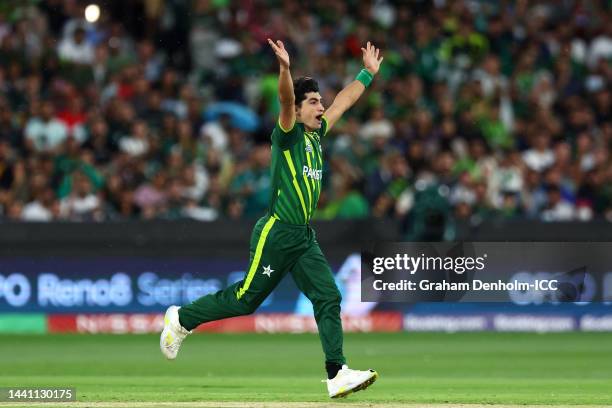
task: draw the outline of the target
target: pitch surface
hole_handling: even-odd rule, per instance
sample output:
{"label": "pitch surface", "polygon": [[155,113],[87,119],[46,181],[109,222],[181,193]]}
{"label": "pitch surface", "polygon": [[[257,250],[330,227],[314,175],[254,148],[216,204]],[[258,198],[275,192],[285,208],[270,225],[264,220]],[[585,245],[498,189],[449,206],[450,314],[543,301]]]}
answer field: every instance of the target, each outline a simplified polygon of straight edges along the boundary
{"label": "pitch surface", "polygon": [[176,407],[319,407],[332,406],[355,407],[396,407],[408,405],[434,407],[464,404],[509,406],[526,405],[612,405],[612,334],[600,333],[524,334],[475,333],[459,334],[394,333],[390,334],[346,334],[346,353],[353,368],[376,368],[382,376],[372,387],[340,401],[331,401],[326,397],[321,349],[316,335],[242,335],[196,334],[187,339],[176,362],[164,361],[158,349],[158,337],[151,335],[84,335],[0,336],[0,386],[23,387],[45,386],[76,387],[79,402],[64,405],[75,407],[171,406]]}

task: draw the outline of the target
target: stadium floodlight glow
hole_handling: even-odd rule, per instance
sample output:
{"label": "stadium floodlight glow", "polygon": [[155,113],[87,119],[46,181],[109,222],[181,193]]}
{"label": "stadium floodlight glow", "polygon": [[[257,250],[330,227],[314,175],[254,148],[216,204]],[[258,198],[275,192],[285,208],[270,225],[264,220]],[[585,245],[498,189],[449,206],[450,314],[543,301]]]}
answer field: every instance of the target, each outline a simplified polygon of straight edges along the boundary
{"label": "stadium floodlight glow", "polygon": [[94,4],[89,4],[85,9],[85,18],[88,22],[93,23],[97,21],[99,19],[100,15],[100,9],[98,5]]}

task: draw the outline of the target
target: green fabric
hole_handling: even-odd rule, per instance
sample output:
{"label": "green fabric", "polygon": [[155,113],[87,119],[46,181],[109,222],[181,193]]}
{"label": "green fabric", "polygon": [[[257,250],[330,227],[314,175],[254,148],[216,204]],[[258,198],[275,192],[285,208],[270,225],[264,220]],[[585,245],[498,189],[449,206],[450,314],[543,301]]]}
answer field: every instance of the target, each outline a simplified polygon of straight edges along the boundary
{"label": "green fabric", "polygon": [[317,209],[317,210],[313,216],[313,219],[318,220],[331,220],[335,218],[337,214],[340,207],[340,201],[333,200],[326,205],[322,208]]}
{"label": "green fabric", "polygon": [[355,79],[360,82],[367,88],[371,83],[373,79],[373,75],[368,71],[366,69],[362,69],[358,74]]}
{"label": "green fabric", "polygon": [[368,217],[369,213],[369,204],[362,194],[356,191],[352,191],[340,199],[331,200],[324,208],[318,209],[313,218],[320,220],[345,219],[360,219]]}
{"label": "green fabric", "polygon": [[530,70],[531,71],[524,72],[517,74],[516,79],[516,83],[519,91],[522,96],[526,97],[530,93],[535,81],[535,76],[534,72]]}
{"label": "green fabric", "polygon": [[273,74],[268,74],[261,79],[260,84],[260,89],[262,97],[266,104],[266,109],[272,117],[278,117],[280,110],[280,103],[278,97],[278,76]]}
{"label": "green fabric", "polygon": [[412,68],[416,74],[426,81],[432,83],[435,79],[435,75],[438,69],[440,61],[438,56],[439,52],[439,44],[433,40],[426,44],[421,45],[416,44],[412,47],[415,54],[415,62]]}
{"label": "green fabric", "polygon": [[453,168],[453,174],[458,175],[464,172],[468,172],[472,177],[474,179],[479,179],[481,176],[480,168],[478,167],[476,162],[470,157],[465,157],[458,160]]}
{"label": "green fabric", "polygon": [[447,239],[448,236],[453,235],[454,226],[452,224],[450,215],[452,210],[446,197],[441,194],[437,185],[433,185],[422,191],[418,191],[415,195],[413,208],[411,212],[412,220],[410,228],[405,237],[407,241],[422,241]]}
{"label": "green fabric", "polygon": [[269,167],[262,169],[249,169],[237,175],[232,181],[230,185],[230,192],[240,195],[246,188],[250,191],[245,197],[245,205],[244,214],[246,217],[253,218],[257,216],[261,216],[265,212],[268,207],[271,191],[271,179]]}
{"label": "green fabric", "polygon": [[351,191],[348,195],[344,197],[340,204],[336,217],[340,219],[359,219],[366,218],[369,213],[369,206],[367,201],[362,194],[356,191]]}
{"label": "green fabric", "polygon": [[291,225],[265,216],[258,220],[253,230],[250,241],[250,262],[244,279],[216,293],[204,296],[178,310],[181,325],[188,330],[192,330],[201,324],[221,319],[253,313],[279,283],[286,274],[290,272],[297,286],[312,303],[326,362],[345,364],[342,348],[343,336],[340,314],[341,295],[336,286],[332,272],[318,244],[314,230],[309,225]]}
{"label": "green fabric", "polygon": [[499,148],[509,148],[513,146],[514,141],[510,133],[499,119],[493,120],[486,117],[479,120],[479,127],[489,146],[494,149]]}
{"label": "green fabric", "polygon": [[54,165],[56,171],[64,175],[61,180],[57,190],[57,196],[61,199],[66,197],[72,192],[72,180],[74,171],[79,171],[85,174],[89,179],[92,184],[92,189],[96,191],[103,188],[105,181],[104,176],[93,166],[83,162],[79,159],[74,159],[64,155],[56,157]]}
{"label": "green fabric", "polygon": [[441,44],[440,52],[440,56],[443,60],[450,61],[456,54],[463,53],[469,56],[472,62],[478,61],[487,53],[489,46],[487,38],[478,32],[473,32],[465,36],[458,34],[453,35],[447,39]]}
{"label": "green fabric", "polygon": [[385,50],[384,63],[380,67],[380,71],[376,74],[381,78],[386,81],[390,80],[399,76],[403,76],[408,73],[410,69],[409,64],[405,64],[405,61],[401,54],[395,50],[391,49]]}
{"label": "green fabric", "polygon": [[396,178],[388,185],[387,190],[386,190],[389,195],[395,199],[399,198],[399,197],[409,186],[409,181],[404,178]]}
{"label": "green fabric", "polygon": [[328,121],[324,118],[320,129],[315,132],[308,132],[302,123],[295,123],[293,127],[286,132],[277,123],[271,135],[272,143],[271,177],[272,181],[271,198],[269,204],[268,213],[275,216],[285,222],[293,224],[307,224],[316,209],[321,190],[321,185],[323,170],[323,160],[320,139],[325,135]]}

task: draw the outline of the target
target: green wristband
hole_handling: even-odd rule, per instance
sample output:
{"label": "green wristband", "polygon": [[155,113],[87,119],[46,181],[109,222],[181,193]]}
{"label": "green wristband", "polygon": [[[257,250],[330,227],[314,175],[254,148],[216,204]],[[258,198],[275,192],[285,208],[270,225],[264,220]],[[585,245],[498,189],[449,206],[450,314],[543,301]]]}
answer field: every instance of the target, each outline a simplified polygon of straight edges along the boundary
{"label": "green wristband", "polygon": [[366,69],[362,69],[356,77],[355,79],[359,81],[367,88],[371,83],[373,79],[373,75],[368,71]]}

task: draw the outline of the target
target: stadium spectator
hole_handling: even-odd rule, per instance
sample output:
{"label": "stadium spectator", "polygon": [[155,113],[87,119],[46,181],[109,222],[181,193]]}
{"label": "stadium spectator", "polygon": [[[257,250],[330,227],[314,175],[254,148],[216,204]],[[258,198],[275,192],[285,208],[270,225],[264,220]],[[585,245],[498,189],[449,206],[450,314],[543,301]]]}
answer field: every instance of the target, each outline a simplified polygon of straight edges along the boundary
{"label": "stadium spectator", "polygon": [[60,202],[60,214],[62,218],[73,221],[99,221],[102,217],[101,210],[101,204],[98,196],[94,194],[92,184],[88,176],[82,173],[75,173],[72,178],[72,182],[74,186],[71,193]]}
{"label": "stadium spectator", "polygon": [[27,148],[36,152],[47,152],[51,153],[58,152],[62,144],[68,138],[68,130],[64,124],[54,116],[55,112],[54,106],[50,101],[42,102],[40,109],[40,115],[33,115],[28,121],[24,130]]}
{"label": "stadium spectator", "polygon": [[91,64],[94,58],[94,50],[91,44],[85,39],[85,28],[79,27],[73,30],[72,35],[69,35],[60,42],[58,46],[58,54],[61,59],[76,64]]}

